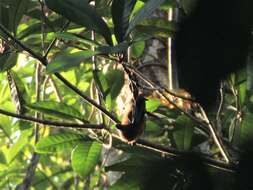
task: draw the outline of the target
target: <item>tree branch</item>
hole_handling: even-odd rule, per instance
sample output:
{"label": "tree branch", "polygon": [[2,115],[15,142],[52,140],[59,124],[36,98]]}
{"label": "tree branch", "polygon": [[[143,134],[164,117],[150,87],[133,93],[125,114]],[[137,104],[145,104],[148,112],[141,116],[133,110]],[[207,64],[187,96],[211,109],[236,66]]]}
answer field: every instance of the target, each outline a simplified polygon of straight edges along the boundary
{"label": "tree branch", "polygon": [[[125,65],[131,69],[136,75],[149,85],[154,88],[156,88],[159,93],[179,111],[182,112],[190,118],[202,126],[209,129],[209,131],[210,131],[215,143],[219,149],[221,153],[221,154],[227,163],[229,163],[231,160],[228,155],[226,150],[222,143],[222,142],[213,126],[210,123],[202,107],[199,104],[198,107],[200,108],[202,116],[203,116],[203,121],[195,117],[186,111],[182,109],[179,107],[164,94],[164,89],[163,89],[148,79],[141,73],[131,66],[125,63]],[[168,90],[166,90],[166,92],[171,92]]]}
{"label": "tree branch", "polygon": [[31,122],[34,122],[40,124],[47,125],[55,127],[67,128],[84,129],[103,129],[106,127],[102,124],[85,124],[67,123],[52,121],[39,119],[32,117],[22,115],[18,114],[17,114],[0,109],[0,114],[17,118],[23,120]]}
{"label": "tree branch", "polygon": [[[104,125],[100,124],[99,125],[89,124],[83,124],[63,123],[41,120],[34,118],[16,114],[5,111],[0,109],[0,113],[9,116],[14,117],[28,121],[37,122],[42,124],[55,126],[57,127],[74,128],[78,129],[80,128],[105,129]],[[96,102],[87,96],[77,88],[73,85],[61,75],[59,73],[55,73],[55,76],[69,88],[90,104],[95,107],[108,117],[115,123],[121,123],[117,118],[104,108],[96,103]],[[172,156],[183,156],[184,153],[172,150],[166,147],[151,143],[151,142],[139,139],[136,144],[138,146],[151,150],[167,155]],[[46,57],[42,57],[26,46],[12,35],[12,34],[7,31],[1,23],[0,25],[0,30],[10,39],[25,51],[29,53],[33,57],[41,62],[45,67],[48,63]],[[226,163],[211,159],[206,158],[206,163],[211,166],[225,170],[232,171],[235,169],[234,165]],[[202,126],[208,127],[207,124],[199,120],[190,114],[181,109],[176,105],[168,99],[168,97],[164,94],[164,90],[159,87],[158,90],[166,99],[180,111],[184,113]],[[156,86],[150,81],[142,77],[144,76],[130,66],[128,64],[128,67],[135,72],[137,72],[136,75],[142,78],[142,80],[151,86]],[[178,96],[172,92],[168,91],[171,95]],[[187,99],[184,97],[180,97],[178,98]]]}
{"label": "tree branch", "polygon": [[[81,97],[90,104],[94,106],[104,114],[111,119],[114,123],[118,123],[120,122],[117,118],[104,108],[98,104],[93,100],[89,97],[87,96],[76,87],[73,85],[61,75],[59,73],[55,73],[54,75],[69,88]],[[47,66],[48,63],[46,58],[39,55],[25,45],[17,39],[7,30],[5,28],[1,23],[0,26],[0,30],[9,38],[15,43],[19,46],[25,51],[27,52],[33,57],[38,60],[45,66]]]}

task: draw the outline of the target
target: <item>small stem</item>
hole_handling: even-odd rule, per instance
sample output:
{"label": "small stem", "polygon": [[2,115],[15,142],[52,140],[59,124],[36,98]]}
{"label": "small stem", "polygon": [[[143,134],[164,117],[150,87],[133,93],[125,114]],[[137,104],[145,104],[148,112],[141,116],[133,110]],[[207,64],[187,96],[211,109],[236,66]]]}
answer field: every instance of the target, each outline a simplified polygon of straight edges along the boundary
{"label": "small stem", "polygon": [[223,82],[221,82],[219,91],[220,93],[220,101],[216,116],[216,127],[219,133],[221,133],[221,121],[220,117],[223,106],[224,101],[223,86]]}
{"label": "small stem", "polygon": [[53,88],[54,91],[58,102],[62,102],[62,97],[59,90],[57,85],[56,84],[54,80],[50,75],[49,77],[50,83]]}
{"label": "small stem", "polygon": [[67,123],[59,122],[48,120],[37,119],[37,118],[26,116],[18,114],[17,114],[0,109],[0,114],[2,114],[8,116],[14,117],[19,119],[31,122],[34,122],[40,124],[47,125],[55,127],[69,128],[82,129],[89,129],[87,128],[96,129],[103,129],[106,127],[102,124],[85,124]]}
{"label": "small stem", "polygon": [[206,123],[210,131],[215,143],[219,149],[226,163],[230,163],[231,161],[224,147],[223,146],[222,142],[219,138],[219,137],[214,128],[211,124],[205,112],[202,107],[199,106],[200,110],[204,120]]}
{"label": "small stem", "polygon": [[[56,43],[58,39],[56,38],[54,38],[54,39],[50,44],[46,51],[45,52],[44,57],[43,55],[44,59],[47,59],[47,57],[50,51],[54,46]],[[62,28],[60,31],[61,32],[63,32],[68,26],[70,22],[69,20]]]}
{"label": "small stem", "polygon": [[[29,117],[8,112],[0,109],[0,114],[3,114],[9,116],[14,117],[28,121],[37,122],[42,123],[40,124],[50,125],[58,127],[75,128],[79,129],[80,128],[92,128],[103,129],[105,128],[103,124],[98,125],[90,124],[85,124],[81,125],[81,124],[63,123],[41,120],[39,120],[35,118]],[[120,123],[120,122],[117,118],[104,108],[99,105],[94,101],[87,96],[58,73],[55,73],[55,76],[60,80],[69,88],[81,97],[86,101],[101,111],[106,115],[115,123]],[[25,51],[29,53],[32,57],[38,60],[45,66],[47,65],[47,61],[46,57],[41,57],[43,56],[39,55],[25,45],[17,39],[9,32],[5,28],[1,23],[0,25],[0,29],[4,35],[5,35]],[[139,139],[136,145],[151,150],[153,150],[160,153],[168,155],[175,154],[175,151],[172,151],[166,147],[150,143],[150,142]],[[216,160],[206,158],[206,161],[207,165],[210,165],[219,169],[230,171],[234,171],[234,165],[230,163],[231,164],[220,162]],[[143,80],[151,86],[154,86],[147,80]],[[160,86],[158,89],[159,89],[160,93],[164,93]],[[200,122],[203,126],[207,126],[204,123],[197,120],[199,124]],[[182,112],[185,112],[179,108],[176,105],[174,106]],[[186,99],[183,96],[182,99]],[[121,137],[117,137],[118,140]],[[113,136],[115,137],[114,133]],[[180,154],[179,152],[178,157]],[[173,106],[173,101],[172,104]]]}
{"label": "small stem", "polygon": [[[182,112],[189,117],[198,123],[202,126],[208,127],[214,140],[226,162],[229,163],[230,161],[230,159],[226,152],[224,147],[223,146],[221,141],[216,133],[215,129],[213,128],[208,119],[202,107],[200,105],[199,107],[201,111],[203,116],[204,116],[204,122],[195,117],[184,110],[180,108],[164,94],[163,91],[158,88],[158,90],[157,91],[168,101],[175,107],[180,111]],[[127,67],[131,67],[132,71],[136,74],[152,87],[154,87],[158,86],[149,80],[139,72],[134,69],[136,68],[133,68],[130,66]],[[204,131],[206,131],[205,129]]]}
{"label": "small stem", "polygon": [[[203,122],[189,113],[179,107],[172,101],[168,98],[166,94],[164,94],[164,91],[173,95],[173,94],[175,94],[170,91],[159,86],[148,79],[141,73],[131,66],[126,64],[125,65],[131,69],[133,73],[134,73],[146,83],[152,87],[152,88],[157,89],[157,92],[161,95],[171,104],[179,111],[183,113],[193,120],[200,124],[200,126],[205,126],[207,127],[206,123]],[[204,128],[200,128],[204,131],[208,133],[206,129]],[[176,96],[176,93],[175,95],[176,97],[180,97],[181,99],[181,96]],[[185,97],[184,99],[186,99]],[[183,100],[183,97],[182,98]]]}
{"label": "small stem", "polygon": [[115,123],[120,123],[120,121],[112,114],[107,110],[98,104],[94,100],[87,96],[83,93],[77,88],[68,81],[58,73],[55,73],[55,76],[60,80],[69,88],[72,90],[86,101],[97,108],[99,110],[108,117]]}
{"label": "small stem", "polygon": [[[76,87],[73,85],[61,75],[58,73],[53,74],[69,88],[73,91],[90,104],[94,106],[113,121],[115,123],[120,123],[120,122],[117,118],[104,108],[98,104],[93,100],[87,96]],[[33,57],[38,60],[45,66],[48,64],[47,59],[44,57],[35,53],[34,51],[26,46],[12,35],[10,32],[9,33],[1,23],[0,26],[0,30],[14,42],[23,49],[23,50],[27,52]]]}

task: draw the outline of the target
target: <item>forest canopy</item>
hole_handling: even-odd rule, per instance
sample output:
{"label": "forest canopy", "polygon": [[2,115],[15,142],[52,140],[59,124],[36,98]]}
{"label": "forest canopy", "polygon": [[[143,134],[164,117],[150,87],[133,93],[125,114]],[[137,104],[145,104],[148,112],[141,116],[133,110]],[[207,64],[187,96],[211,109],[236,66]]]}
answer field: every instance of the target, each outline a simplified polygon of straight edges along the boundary
{"label": "forest canopy", "polygon": [[203,0],[196,1],[192,0],[11,0],[0,0],[0,189],[119,189],[136,190],[171,189],[175,190],[208,189],[213,190],[226,189],[253,189],[250,173],[252,168],[253,102],[253,65],[251,40],[252,36],[253,0],[236,1],[226,0],[212,1],[211,6]]}

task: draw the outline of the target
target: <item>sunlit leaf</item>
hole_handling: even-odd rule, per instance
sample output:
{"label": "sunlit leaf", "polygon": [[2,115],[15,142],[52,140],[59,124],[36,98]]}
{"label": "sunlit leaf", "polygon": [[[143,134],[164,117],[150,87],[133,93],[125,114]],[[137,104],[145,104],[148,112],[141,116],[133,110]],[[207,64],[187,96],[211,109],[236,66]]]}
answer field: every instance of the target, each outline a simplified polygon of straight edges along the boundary
{"label": "sunlit leaf", "polygon": [[22,151],[23,147],[29,142],[28,139],[29,135],[30,136],[32,132],[32,130],[26,129],[28,130],[23,130],[22,129],[21,134],[18,139],[8,150],[6,157],[8,163],[12,162],[20,151]]}
{"label": "sunlit leaf", "polygon": [[16,112],[19,114],[24,114],[25,109],[24,104],[24,100],[23,95],[25,95],[25,89],[23,84],[20,83],[22,82],[14,72],[8,71],[7,72],[7,76],[10,89],[11,93],[12,100],[16,108]]}
{"label": "sunlit leaf", "polygon": [[73,120],[77,119],[81,121],[83,120],[82,114],[72,106],[70,106],[62,102],[46,101],[39,101],[41,102],[36,102],[28,105],[28,107],[29,107],[37,111],[39,111],[45,114],[51,115],[61,119]]}
{"label": "sunlit leaf", "polygon": [[80,51],[73,53],[68,54],[67,52],[61,53],[55,56],[52,60],[47,66],[46,70],[48,74],[51,74],[57,72],[66,71],[70,69],[70,68],[77,67],[83,62],[87,63],[91,63],[92,62],[88,61],[92,56],[97,55],[104,55],[121,53],[127,49],[129,45],[128,43],[121,43],[115,46],[101,46],[97,47],[95,51],[90,50]]}
{"label": "sunlit leaf", "polygon": [[97,53],[91,50],[86,50],[88,51],[81,51],[69,54],[65,53],[56,55],[56,57],[47,65],[46,70],[48,74],[54,73],[57,72],[65,71],[71,68],[79,66],[82,62],[90,63],[91,62],[87,62],[86,60],[90,58]]}
{"label": "sunlit leaf", "polygon": [[146,102],[146,110],[149,112],[154,112],[161,104],[160,100],[156,99],[148,99]]}
{"label": "sunlit leaf", "polygon": [[128,28],[126,34],[127,36],[134,28],[134,27],[145,19],[152,15],[153,12],[164,2],[166,1],[164,0],[149,0],[149,1],[145,3],[144,7],[139,11],[136,13],[135,17],[131,20]]}
{"label": "sunlit leaf", "polygon": [[88,176],[94,169],[100,158],[102,147],[103,146],[99,143],[94,141],[95,142],[90,142],[81,143],[76,146],[72,152],[71,159],[72,169],[80,175],[84,177]]}
{"label": "sunlit leaf", "polygon": [[139,41],[135,43],[133,43],[133,45],[131,47],[131,52],[133,56],[133,57],[137,58],[141,56],[143,54],[145,47],[145,41]]}
{"label": "sunlit leaf", "polygon": [[78,143],[89,140],[84,136],[79,134],[69,133],[59,133],[57,134],[51,135],[40,139],[35,148],[36,148],[36,152],[41,153],[54,153],[60,151],[65,151],[69,148],[74,148],[72,147],[76,146]]}

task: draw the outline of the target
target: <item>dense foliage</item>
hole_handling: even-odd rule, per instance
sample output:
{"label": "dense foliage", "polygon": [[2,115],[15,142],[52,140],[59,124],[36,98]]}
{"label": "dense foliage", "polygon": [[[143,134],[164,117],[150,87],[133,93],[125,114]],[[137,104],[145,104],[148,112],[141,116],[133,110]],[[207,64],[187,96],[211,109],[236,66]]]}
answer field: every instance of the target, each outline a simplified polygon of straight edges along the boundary
{"label": "dense foliage", "polygon": [[[172,36],[176,30],[176,24],[165,17],[150,17],[156,10],[166,14],[170,8],[180,7],[187,13],[191,8],[192,0],[182,0],[180,4],[173,0],[59,0],[0,0],[0,35],[1,39],[0,58],[0,189],[75,189],[181,189],[221,189],[237,187],[239,180],[246,186],[248,181],[246,168],[250,169],[247,160],[238,166],[237,162],[245,147],[241,146],[249,142],[253,134],[253,62],[250,55],[246,67],[238,73],[232,74],[221,84],[219,109],[206,112],[198,105],[187,100],[176,98],[188,106],[172,105],[176,95],[151,81],[140,73],[134,64],[144,56],[146,41],[156,38],[162,40]],[[146,129],[141,138],[131,146],[119,137],[115,124],[120,123],[121,117],[119,113],[120,107],[117,100],[126,81],[136,82],[135,78],[160,94],[159,98],[151,98],[146,101]],[[110,141],[112,137],[112,148],[107,147]],[[128,79],[129,72],[133,74],[133,78]],[[129,59],[124,59],[128,51]]]}

